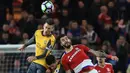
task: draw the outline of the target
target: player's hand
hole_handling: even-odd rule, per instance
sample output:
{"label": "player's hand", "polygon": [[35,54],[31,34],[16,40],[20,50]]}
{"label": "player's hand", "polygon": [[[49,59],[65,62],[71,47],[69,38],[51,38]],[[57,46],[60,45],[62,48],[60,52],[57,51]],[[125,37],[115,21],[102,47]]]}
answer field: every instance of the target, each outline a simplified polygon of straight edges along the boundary
{"label": "player's hand", "polygon": [[51,71],[52,70],[48,69],[47,68],[46,73],[51,73]]}
{"label": "player's hand", "polygon": [[27,59],[28,62],[31,62],[37,59],[35,56],[29,56]]}
{"label": "player's hand", "polygon": [[49,40],[46,47],[47,50],[52,50],[51,41],[52,40]]}
{"label": "player's hand", "polygon": [[25,45],[24,45],[21,47],[17,49],[21,51],[25,50]]}
{"label": "player's hand", "polygon": [[111,59],[117,61],[120,59],[116,56],[112,56]]}

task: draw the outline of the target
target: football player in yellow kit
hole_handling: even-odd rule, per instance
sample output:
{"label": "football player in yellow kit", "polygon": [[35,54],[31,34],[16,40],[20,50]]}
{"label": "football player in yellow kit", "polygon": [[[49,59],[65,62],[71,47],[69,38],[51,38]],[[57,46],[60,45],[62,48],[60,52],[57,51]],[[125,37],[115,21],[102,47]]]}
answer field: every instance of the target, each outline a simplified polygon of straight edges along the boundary
{"label": "football player in yellow kit", "polygon": [[36,45],[35,56],[32,56],[28,57],[28,61],[32,62],[28,69],[27,73],[45,73],[47,68],[48,68],[47,64],[46,63],[45,58],[51,51],[54,46],[55,42],[55,38],[53,34],[51,33],[53,30],[53,20],[51,18],[47,18],[49,19],[46,19],[45,24],[44,22],[43,29],[41,30],[36,30],[36,31],[33,37],[26,43],[21,47],[20,46],[19,50],[23,51],[25,48],[33,43],[37,44]]}

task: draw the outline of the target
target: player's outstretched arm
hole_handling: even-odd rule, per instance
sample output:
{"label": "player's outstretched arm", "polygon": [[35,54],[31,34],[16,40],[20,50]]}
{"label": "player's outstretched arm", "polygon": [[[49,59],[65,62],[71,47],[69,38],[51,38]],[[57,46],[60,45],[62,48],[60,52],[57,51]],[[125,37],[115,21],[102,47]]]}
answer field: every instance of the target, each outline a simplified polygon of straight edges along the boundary
{"label": "player's outstretched arm", "polygon": [[109,55],[104,52],[98,51],[96,51],[92,49],[90,49],[89,52],[98,57],[99,56],[102,54],[103,55],[107,58],[111,58],[110,59],[118,61],[119,60],[117,56],[115,56]]}
{"label": "player's outstretched arm", "polygon": [[28,46],[34,43],[35,41],[35,37],[33,36],[29,41],[22,46],[23,47],[18,48],[18,50],[22,51]]}

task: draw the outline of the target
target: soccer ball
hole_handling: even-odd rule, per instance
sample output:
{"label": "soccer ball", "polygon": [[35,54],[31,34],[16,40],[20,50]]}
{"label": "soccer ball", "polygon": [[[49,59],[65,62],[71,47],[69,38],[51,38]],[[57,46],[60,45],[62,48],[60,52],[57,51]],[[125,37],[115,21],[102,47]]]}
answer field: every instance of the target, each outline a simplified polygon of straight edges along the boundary
{"label": "soccer ball", "polygon": [[52,2],[50,1],[46,1],[41,4],[41,9],[43,13],[47,13],[48,14],[53,12],[54,8],[54,6]]}

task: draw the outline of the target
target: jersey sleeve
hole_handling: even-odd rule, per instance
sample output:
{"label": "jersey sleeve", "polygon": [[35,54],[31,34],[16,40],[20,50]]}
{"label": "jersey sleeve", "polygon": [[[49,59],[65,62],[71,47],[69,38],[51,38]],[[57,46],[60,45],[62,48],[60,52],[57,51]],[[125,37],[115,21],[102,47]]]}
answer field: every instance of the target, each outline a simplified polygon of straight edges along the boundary
{"label": "jersey sleeve", "polygon": [[111,67],[111,73],[114,73],[114,70],[112,64]]}
{"label": "jersey sleeve", "polygon": [[82,45],[80,45],[78,46],[86,52],[87,52],[91,49],[87,47],[88,46]]}
{"label": "jersey sleeve", "polygon": [[54,47],[55,47],[56,40],[54,36],[55,35],[53,35],[51,43],[53,44],[51,44],[53,48]]}

